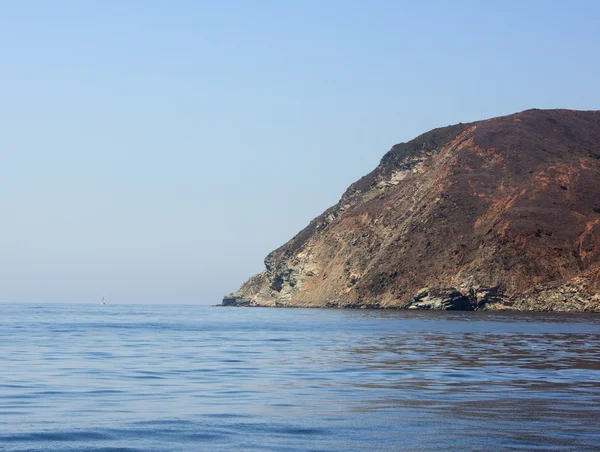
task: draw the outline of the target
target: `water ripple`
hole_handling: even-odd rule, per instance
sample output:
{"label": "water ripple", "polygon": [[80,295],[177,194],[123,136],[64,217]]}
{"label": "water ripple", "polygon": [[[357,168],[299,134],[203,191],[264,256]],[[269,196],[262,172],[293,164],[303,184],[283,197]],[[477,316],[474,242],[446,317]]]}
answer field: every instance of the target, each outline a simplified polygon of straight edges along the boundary
{"label": "water ripple", "polygon": [[0,451],[62,451],[289,450],[382,450],[439,451],[454,450],[597,450],[600,437],[600,317],[592,315],[493,313],[440,313],[384,311],[237,309],[199,307],[135,306],[4,305],[0,328],[0,339],[3,365],[0,374]]}

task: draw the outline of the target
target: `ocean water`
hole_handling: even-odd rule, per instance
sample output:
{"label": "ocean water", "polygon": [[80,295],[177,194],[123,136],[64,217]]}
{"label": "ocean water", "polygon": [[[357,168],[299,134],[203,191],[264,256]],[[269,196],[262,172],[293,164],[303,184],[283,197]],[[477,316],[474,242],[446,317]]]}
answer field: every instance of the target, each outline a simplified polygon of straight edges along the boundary
{"label": "ocean water", "polygon": [[600,316],[596,315],[276,309],[187,306],[53,305],[0,304],[0,451],[351,451],[387,451],[540,450],[573,451],[600,450]]}

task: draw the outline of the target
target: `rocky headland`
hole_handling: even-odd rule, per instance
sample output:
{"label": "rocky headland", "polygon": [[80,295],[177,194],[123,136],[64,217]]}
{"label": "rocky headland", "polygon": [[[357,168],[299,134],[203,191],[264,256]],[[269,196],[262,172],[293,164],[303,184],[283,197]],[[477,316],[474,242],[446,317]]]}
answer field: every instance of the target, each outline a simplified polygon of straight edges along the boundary
{"label": "rocky headland", "polygon": [[600,311],[600,111],[529,110],[513,115],[432,130],[408,142],[393,146],[374,170],[350,186],[337,204],[325,211],[289,241],[265,257],[265,270],[249,279],[240,289],[224,298],[223,306],[236,306],[387,308],[460,310],[505,309],[543,311]]}

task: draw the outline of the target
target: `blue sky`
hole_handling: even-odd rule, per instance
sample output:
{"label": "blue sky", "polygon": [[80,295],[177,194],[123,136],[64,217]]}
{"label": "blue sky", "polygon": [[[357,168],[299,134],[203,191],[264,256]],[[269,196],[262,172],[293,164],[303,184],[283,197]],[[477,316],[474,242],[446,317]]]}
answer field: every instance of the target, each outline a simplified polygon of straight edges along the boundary
{"label": "blue sky", "polygon": [[39,1],[5,2],[0,6],[0,206],[0,301],[96,302],[103,295],[115,303],[186,303],[213,304],[262,267],[263,258],[336,201],[350,183],[371,170],[392,145],[436,127],[502,115],[530,108],[600,109],[599,3],[594,1],[477,2],[473,1],[313,1],[291,2],[265,1],[107,1]]}

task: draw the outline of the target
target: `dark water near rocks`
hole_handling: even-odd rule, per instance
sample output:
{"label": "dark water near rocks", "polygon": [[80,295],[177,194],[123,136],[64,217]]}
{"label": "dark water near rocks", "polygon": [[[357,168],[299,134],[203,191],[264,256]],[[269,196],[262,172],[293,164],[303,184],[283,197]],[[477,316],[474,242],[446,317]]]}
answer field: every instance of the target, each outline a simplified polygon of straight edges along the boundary
{"label": "dark water near rocks", "polygon": [[577,315],[411,312],[148,306],[0,305],[0,451],[127,451],[248,450],[381,451],[412,450],[539,450],[576,451],[600,449],[600,316]]}

